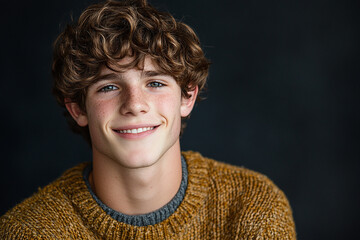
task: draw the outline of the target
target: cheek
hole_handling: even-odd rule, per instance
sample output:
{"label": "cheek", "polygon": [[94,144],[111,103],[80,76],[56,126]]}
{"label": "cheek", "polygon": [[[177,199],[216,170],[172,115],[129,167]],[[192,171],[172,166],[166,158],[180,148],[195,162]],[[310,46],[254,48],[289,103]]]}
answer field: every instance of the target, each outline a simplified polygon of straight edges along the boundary
{"label": "cheek", "polygon": [[115,105],[110,101],[96,101],[98,102],[93,102],[89,103],[88,109],[90,109],[90,111],[88,111],[89,119],[89,125],[93,125],[97,123],[101,123],[99,124],[106,122],[109,118],[111,114],[113,114]]}
{"label": "cheek", "polygon": [[180,109],[181,105],[180,97],[177,97],[174,93],[174,95],[161,96],[163,97],[157,99],[156,102],[157,107],[160,113],[168,118],[170,118],[179,117],[180,113]]}
{"label": "cheek", "polygon": [[181,105],[180,96],[176,96],[176,94],[172,95],[170,95],[162,98],[158,100],[156,104],[158,113],[163,117],[166,124],[170,131],[169,132],[171,139],[173,138],[177,138],[179,136],[181,127],[181,118],[180,109]]}

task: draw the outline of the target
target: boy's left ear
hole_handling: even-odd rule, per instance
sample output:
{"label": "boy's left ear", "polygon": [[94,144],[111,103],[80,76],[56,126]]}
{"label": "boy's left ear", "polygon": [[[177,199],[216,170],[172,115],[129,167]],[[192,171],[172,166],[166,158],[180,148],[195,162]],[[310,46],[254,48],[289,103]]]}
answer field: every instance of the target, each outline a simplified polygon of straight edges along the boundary
{"label": "boy's left ear", "polygon": [[187,117],[191,112],[193,108],[197,97],[198,91],[198,86],[197,86],[192,90],[187,93],[191,96],[189,97],[190,98],[182,97],[181,107],[180,112],[181,110],[181,117]]}

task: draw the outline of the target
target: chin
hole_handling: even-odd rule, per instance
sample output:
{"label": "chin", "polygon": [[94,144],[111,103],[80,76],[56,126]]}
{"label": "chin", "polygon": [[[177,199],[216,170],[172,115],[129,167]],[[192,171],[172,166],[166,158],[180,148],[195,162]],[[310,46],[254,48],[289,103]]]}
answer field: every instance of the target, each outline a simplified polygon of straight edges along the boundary
{"label": "chin", "polygon": [[160,157],[158,157],[153,154],[149,154],[149,152],[146,153],[142,152],[132,153],[128,154],[127,154],[117,158],[120,165],[126,168],[134,169],[141,168],[149,167],[157,163]]}

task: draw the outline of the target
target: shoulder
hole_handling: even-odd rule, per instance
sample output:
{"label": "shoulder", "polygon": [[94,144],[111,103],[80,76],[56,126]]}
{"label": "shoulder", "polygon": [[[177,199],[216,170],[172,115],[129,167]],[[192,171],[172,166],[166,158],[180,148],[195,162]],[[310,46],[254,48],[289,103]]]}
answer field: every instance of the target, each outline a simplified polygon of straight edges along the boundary
{"label": "shoulder", "polygon": [[191,166],[197,165],[206,166],[209,183],[209,193],[216,203],[227,211],[232,220],[232,225],[236,224],[239,235],[246,239],[250,238],[269,239],[296,239],[295,227],[289,202],[282,190],[271,180],[263,174],[244,168],[206,158],[195,152],[184,152],[184,157],[195,162],[188,164]]}
{"label": "shoulder", "polygon": [[278,194],[283,195],[282,191],[274,184],[272,180],[265,175],[255,171],[245,168],[214,160],[209,158],[203,157],[200,153],[189,151],[183,153],[190,167],[200,168],[199,166],[206,168],[209,179],[213,182],[218,185],[229,184],[231,185],[242,194],[246,194],[248,192],[256,191],[260,189],[265,190],[270,194],[272,193],[276,195]]}
{"label": "shoulder", "polygon": [[67,218],[74,210],[66,192],[66,185],[68,185],[72,175],[78,175],[80,170],[86,165],[82,164],[67,171],[59,178],[53,182],[41,189],[30,197],[26,199],[11,209],[0,218],[0,238],[3,239],[27,239],[25,238],[37,239],[43,236],[53,235],[46,232],[44,234],[44,230],[52,228],[54,232],[62,230],[58,227],[64,223],[60,223],[61,219]]}

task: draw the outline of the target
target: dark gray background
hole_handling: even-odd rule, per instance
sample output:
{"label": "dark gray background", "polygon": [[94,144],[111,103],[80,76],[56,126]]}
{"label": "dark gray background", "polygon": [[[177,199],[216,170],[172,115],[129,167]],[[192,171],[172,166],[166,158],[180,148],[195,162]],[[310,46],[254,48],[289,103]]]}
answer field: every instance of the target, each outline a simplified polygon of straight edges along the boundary
{"label": "dark gray background", "polygon": [[[207,56],[212,62],[208,84],[207,100],[197,105],[182,139],[182,149],[200,151],[203,155],[258,171],[267,175],[287,194],[293,209],[299,239],[343,239],[358,236],[360,191],[359,186],[359,79],[360,75],[359,64],[359,1],[285,0],[273,1],[263,0],[241,1],[189,0],[179,1],[153,0],[153,5],[169,11],[195,29],[199,36]],[[57,178],[62,172],[80,162],[91,160],[90,150],[80,136],[73,135],[68,129],[62,114],[50,92],[52,82],[50,73],[52,42],[72,14],[76,19],[81,11],[90,1],[71,1],[19,0],[2,2],[1,7],[1,95],[1,168],[0,173],[1,193],[0,215],[4,214],[7,210],[42,186]]]}

